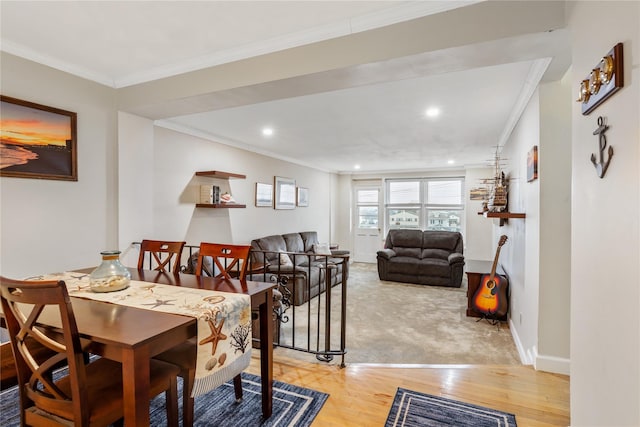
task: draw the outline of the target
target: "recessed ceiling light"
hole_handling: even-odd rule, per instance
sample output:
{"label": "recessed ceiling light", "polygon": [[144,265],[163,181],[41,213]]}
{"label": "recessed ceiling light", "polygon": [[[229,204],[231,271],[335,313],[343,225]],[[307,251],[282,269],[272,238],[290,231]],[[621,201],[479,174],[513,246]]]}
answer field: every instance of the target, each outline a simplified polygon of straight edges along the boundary
{"label": "recessed ceiling light", "polygon": [[262,134],[265,136],[272,136],[274,132],[274,130],[273,129],[269,127],[266,127],[262,129]]}
{"label": "recessed ceiling light", "polygon": [[358,170],[358,168],[359,170],[361,166],[359,164],[355,164],[357,165],[354,165],[354,169]]}
{"label": "recessed ceiling light", "polygon": [[450,164],[450,165],[455,163],[455,160],[449,159],[447,163]]}
{"label": "recessed ceiling light", "polygon": [[426,109],[425,114],[426,116],[432,118],[437,117],[440,113],[440,112],[439,108],[433,107]]}

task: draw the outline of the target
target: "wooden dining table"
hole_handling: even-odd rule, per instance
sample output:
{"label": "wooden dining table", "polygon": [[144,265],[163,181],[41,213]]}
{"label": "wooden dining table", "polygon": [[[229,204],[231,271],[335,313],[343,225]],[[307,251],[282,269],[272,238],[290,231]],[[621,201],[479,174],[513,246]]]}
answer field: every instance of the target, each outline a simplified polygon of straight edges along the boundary
{"label": "wooden dining table", "polygon": [[[124,403],[124,421],[126,426],[149,426],[149,359],[154,356],[197,335],[197,320],[192,317],[148,310],[75,297],[71,297],[72,304],[80,336],[89,341],[89,352],[122,363]],[[272,292],[274,283],[222,279],[184,274],[165,273],[146,270],[129,269],[133,280],[225,292],[250,294],[252,309],[259,310],[260,334],[260,354],[262,405],[262,412],[265,419],[270,417],[272,412],[273,356]],[[42,324],[55,328],[61,327],[59,319],[53,314],[43,313]],[[90,273],[94,268],[74,270],[78,273]]]}

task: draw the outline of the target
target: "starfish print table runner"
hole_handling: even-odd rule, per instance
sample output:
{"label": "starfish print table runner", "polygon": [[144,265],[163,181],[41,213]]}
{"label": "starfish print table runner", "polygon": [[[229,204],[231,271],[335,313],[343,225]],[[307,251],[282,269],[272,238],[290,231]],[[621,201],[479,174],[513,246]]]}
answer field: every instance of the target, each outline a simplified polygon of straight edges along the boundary
{"label": "starfish print table runner", "polygon": [[195,382],[192,393],[193,397],[203,394],[221,385],[241,372],[248,367],[251,359],[251,304],[249,295],[179,287],[149,282],[131,281],[129,287],[120,291],[105,293],[97,293],[90,290],[89,275],[70,272],[65,272],[29,278],[31,280],[64,280],[70,296],[95,300],[150,310],[159,311],[190,316],[197,318],[198,346]]}

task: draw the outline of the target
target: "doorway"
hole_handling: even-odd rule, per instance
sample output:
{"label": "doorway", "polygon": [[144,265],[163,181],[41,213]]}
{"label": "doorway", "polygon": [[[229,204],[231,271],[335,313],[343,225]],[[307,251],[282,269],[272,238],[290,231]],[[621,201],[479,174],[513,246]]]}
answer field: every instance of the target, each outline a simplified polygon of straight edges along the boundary
{"label": "doorway", "polygon": [[381,186],[362,186],[354,188],[354,203],[355,201],[353,222],[354,234],[354,240],[352,260],[356,262],[375,263],[378,250],[382,249],[383,245],[381,234],[382,230],[381,214],[382,210],[380,206],[381,194]]}

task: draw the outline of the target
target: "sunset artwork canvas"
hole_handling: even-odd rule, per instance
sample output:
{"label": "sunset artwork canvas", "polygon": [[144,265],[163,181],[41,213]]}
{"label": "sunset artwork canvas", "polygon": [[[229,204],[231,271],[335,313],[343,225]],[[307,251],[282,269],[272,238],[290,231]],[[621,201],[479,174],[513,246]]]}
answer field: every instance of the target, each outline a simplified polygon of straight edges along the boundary
{"label": "sunset artwork canvas", "polygon": [[12,98],[1,95],[0,101],[0,176],[77,181],[76,124],[77,117],[76,113]]}

